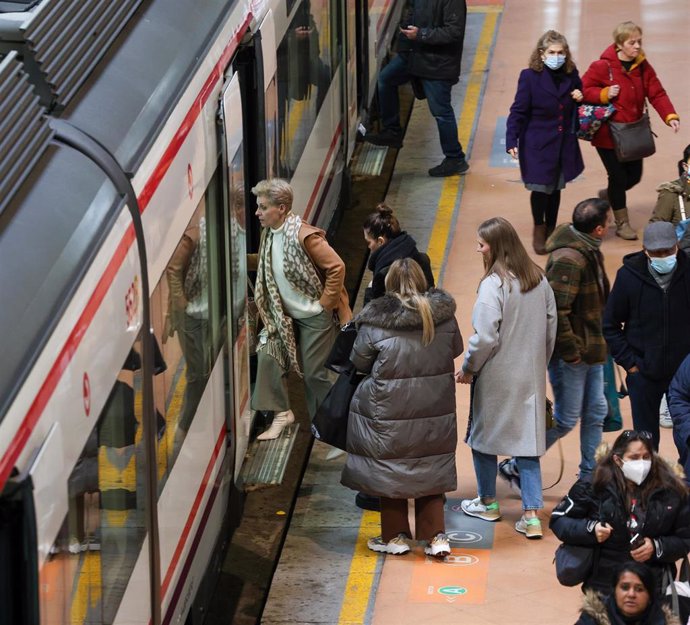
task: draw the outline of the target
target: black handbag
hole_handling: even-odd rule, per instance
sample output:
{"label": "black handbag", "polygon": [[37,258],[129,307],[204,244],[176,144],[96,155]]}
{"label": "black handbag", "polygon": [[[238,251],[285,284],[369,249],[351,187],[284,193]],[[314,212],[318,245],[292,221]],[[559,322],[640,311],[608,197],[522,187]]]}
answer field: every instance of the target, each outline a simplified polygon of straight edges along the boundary
{"label": "black handbag", "polygon": [[326,367],[338,373],[349,371],[352,367],[350,357],[357,334],[357,328],[354,322],[351,321],[340,328],[330,353],[325,363]]}
{"label": "black handbag", "polygon": [[341,372],[318,409],[312,421],[311,430],[315,438],[334,447],[346,451],[347,432],[350,403],[357,387],[365,376],[358,373],[351,363],[349,370]]}
{"label": "black handbag", "polygon": [[571,587],[581,584],[589,578],[596,564],[596,556],[598,551],[597,547],[574,545],[562,543],[556,550],[554,560],[556,568],[556,573],[558,580],[562,585]]}

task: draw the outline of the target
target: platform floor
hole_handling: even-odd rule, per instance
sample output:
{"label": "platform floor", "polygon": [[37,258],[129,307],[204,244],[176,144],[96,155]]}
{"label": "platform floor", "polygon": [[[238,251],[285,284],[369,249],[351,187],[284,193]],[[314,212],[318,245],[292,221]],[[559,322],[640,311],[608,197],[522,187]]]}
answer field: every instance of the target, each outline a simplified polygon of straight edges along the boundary
{"label": "platform floor", "polygon": [[[529,195],[520,182],[518,168],[504,152],[503,128],[515,91],[518,73],[525,66],[533,45],[545,30],[553,28],[565,34],[582,73],[608,44],[615,24],[631,18],[645,28],[644,48],[678,110],[683,130],[675,136],[652,111],[653,126],[658,135],[656,155],[646,160],[643,180],[630,194],[629,208],[633,225],[641,232],[655,203],[657,184],[676,178],[676,163],[690,139],[690,86],[681,50],[690,25],[687,0],[610,0],[606,3],[571,0],[506,0],[504,4],[470,0],[462,79],[454,91],[460,138],[471,165],[469,175],[438,180],[428,177],[425,171],[442,160],[435,125],[424,102],[416,102],[387,198],[404,226],[429,253],[441,286],[451,292],[458,302],[458,319],[464,338],[471,336],[471,314],[482,269],[481,257],[476,253],[476,226],[486,218],[502,214],[514,224],[529,250],[531,231]],[[338,484],[344,457],[327,460],[329,448],[317,442],[314,446],[262,619],[266,625],[311,623],[392,625],[433,624],[531,625],[541,623],[570,625],[576,621],[581,597],[579,589],[562,588],[556,580],[552,562],[557,540],[547,529],[541,541],[528,541],[513,528],[521,513],[520,500],[499,479],[498,494],[504,519],[494,525],[466,517],[458,509],[459,500],[477,495],[469,447],[460,442],[457,453],[458,491],[448,494],[446,521],[454,552],[442,563],[425,557],[420,546],[410,556],[382,557],[366,550],[366,539],[379,533],[378,513],[362,512],[354,506],[354,493]],[[568,222],[573,206],[605,185],[605,173],[593,147],[582,142],[586,172],[563,191],[560,222]],[[545,493],[544,528],[551,510],[574,481],[579,459],[578,432],[563,438],[564,476],[560,483]],[[609,276],[612,280],[624,254],[641,249],[640,241],[627,242],[615,237],[612,229],[602,248]],[[561,462],[557,445],[542,460],[543,481],[546,486],[557,480]],[[469,387],[457,386],[458,432],[465,432],[469,403]],[[670,430],[662,430],[661,454],[676,457]],[[626,424],[630,424],[629,403],[621,402]],[[534,257],[542,266],[546,257]]]}

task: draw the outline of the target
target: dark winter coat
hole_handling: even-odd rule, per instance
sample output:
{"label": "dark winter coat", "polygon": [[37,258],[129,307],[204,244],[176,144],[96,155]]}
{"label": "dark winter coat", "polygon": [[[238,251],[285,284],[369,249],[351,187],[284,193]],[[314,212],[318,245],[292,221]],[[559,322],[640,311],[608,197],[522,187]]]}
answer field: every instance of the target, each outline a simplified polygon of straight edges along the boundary
{"label": "dark winter coat", "polygon": [[519,77],[517,91],[507,122],[506,135],[506,149],[518,148],[520,169],[523,182],[548,185],[556,183],[561,170],[566,182],[574,179],[585,169],[574,125],[577,104],[570,95],[573,90],[583,88],[577,69],[569,74],[558,72],[562,79],[558,85],[553,77],[554,73],[547,68],[540,72],[530,69],[523,70]]}
{"label": "dark winter coat", "polygon": [[690,355],[683,361],[675,375],[669,388],[667,397],[669,409],[673,422],[673,436],[679,455],[680,462],[684,468],[686,481],[690,482]]}
{"label": "dark winter coat", "polygon": [[677,253],[677,264],[667,290],[663,291],[649,271],[647,256],[642,251],[625,256],[611,291],[604,314],[603,331],[611,353],[616,362],[627,371],[634,366],[638,367],[641,374],[650,379],[670,381],[682,361],[690,352],[690,261],[684,253]]}
{"label": "dark winter coat", "polygon": [[548,240],[546,247],[550,254],[546,267],[546,275],[553,290],[556,302],[558,317],[558,328],[554,356],[569,362],[579,359],[588,364],[603,364],[606,359],[606,346],[602,331],[602,315],[609,287],[600,251],[594,249],[579,237],[569,223],[558,227]]}
{"label": "dark winter coat", "polygon": [[[584,599],[580,617],[575,625],[630,625],[631,621],[625,619],[618,609],[613,596],[606,598],[592,591],[587,591]],[[681,625],[678,617],[673,614],[670,608],[655,601],[647,609],[638,620],[634,620],[634,625]]]}
{"label": "dark winter coat", "polygon": [[460,73],[465,31],[467,9],[465,0],[418,0],[409,24],[420,28],[417,37],[413,42],[401,35],[399,52],[407,55],[408,69],[412,75],[425,79],[450,81],[454,84],[458,81]]}
{"label": "dark winter coat", "polygon": [[[617,56],[615,45],[611,44],[601,55],[600,59],[593,62],[582,77],[584,101],[595,104],[613,104],[616,110],[610,121],[627,123],[639,120],[644,111],[645,96],[667,125],[673,119],[678,119],[676,112],[654,69],[645,58],[643,54],[639,54],[628,73]],[[603,124],[592,140],[592,144],[596,147],[612,149],[613,145],[608,124]],[[608,87],[614,84],[620,85],[620,93],[615,97],[609,100]]]}
{"label": "dark winter coat", "polygon": [[396,499],[415,498],[452,491],[457,485],[455,458],[457,442],[454,367],[453,360],[463,352],[463,341],[454,316],[456,306],[452,297],[443,290],[431,289],[428,294],[435,326],[435,337],[429,345],[422,345],[422,322],[419,313],[404,307],[398,298],[390,294],[374,300],[356,317],[358,332],[351,358],[357,370],[367,374],[356,390],[350,406],[347,440],[348,455],[341,479],[343,485],[369,494]]}
{"label": "dark winter coat", "polygon": [[385,278],[392,263],[396,260],[407,258],[413,259],[421,266],[427,281],[428,288],[433,288],[435,284],[430,262],[428,255],[417,250],[415,240],[405,232],[401,233],[371,253],[367,267],[373,272],[372,285],[366,288],[364,296],[364,305],[368,304],[372,300],[384,295],[386,291],[385,286]]}
{"label": "dark winter coat", "polygon": [[[599,561],[591,576],[585,581],[584,586],[608,594],[611,590],[613,576],[618,565],[632,560],[630,553],[630,533],[627,526],[629,515],[624,496],[617,489],[615,483],[608,484],[603,493],[595,493],[591,482],[582,480],[575,483],[568,493],[554,509],[551,515],[550,526],[555,535],[565,544],[599,547]],[[676,491],[659,489],[652,492],[646,504],[644,524],[638,533],[655,541],[655,552],[646,563],[655,573],[660,590],[663,569],[686,555],[690,549],[690,509],[687,498],[682,499]],[[612,530],[610,537],[602,543],[597,543],[593,525],[598,522],[611,524]]]}

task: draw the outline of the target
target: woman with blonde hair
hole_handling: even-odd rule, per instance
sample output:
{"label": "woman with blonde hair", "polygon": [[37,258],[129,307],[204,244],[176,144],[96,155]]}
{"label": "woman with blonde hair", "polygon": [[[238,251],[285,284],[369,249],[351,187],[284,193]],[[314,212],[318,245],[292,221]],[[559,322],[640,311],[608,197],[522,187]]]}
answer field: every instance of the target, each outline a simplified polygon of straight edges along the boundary
{"label": "woman with blonde hair", "polygon": [[[630,20],[618,25],[612,34],[614,42],[603,51],[599,59],[593,62],[582,77],[584,100],[596,104],[613,104],[616,110],[610,121],[626,123],[638,121],[644,114],[646,99],[655,108],[664,122],[677,133],[680,126],[679,118],[653,67],[648,62],[642,49],[642,29]],[[600,196],[608,199],[614,212],[617,236],[627,240],[634,240],[639,237],[629,224],[626,192],[640,182],[642,175],[643,159],[621,162],[617,158],[611,133],[608,124],[603,124],[592,140],[592,144],[596,149],[608,175],[608,188],[599,192]]]}
{"label": "woman with blonde hair", "polygon": [[502,518],[496,497],[497,455],[515,456],[521,480],[523,514],[514,527],[528,538],[541,538],[542,530],[538,512],[543,506],[540,460],[545,451],[546,368],[555,344],[557,317],[553,292],[541,269],[529,257],[512,225],[503,217],[494,217],[482,223],[478,229],[478,252],[482,254],[485,272],[480,282],[472,319],[474,333],[469,341],[461,371],[455,376],[458,383],[472,384],[471,413],[467,443],[471,447],[478,487],[478,497],[460,502],[462,509],[467,515],[494,522]]}
{"label": "woman with blonde hair", "polygon": [[448,293],[440,289],[428,289],[423,271],[413,259],[405,258],[392,263],[385,279],[386,294],[372,301],[355,317],[358,333],[351,356],[356,369],[366,375],[354,394],[350,407],[347,441],[348,456],[341,481],[347,487],[381,498],[381,535],[367,541],[369,549],[378,552],[399,555],[410,551],[409,540],[412,536],[408,520],[408,499],[415,499],[415,539],[426,541],[425,553],[442,558],[450,553],[449,541],[445,534],[443,494],[457,487],[455,456],[457,442],[453,359],[462,353],[463,343],[455,317],[456,303]]}
{"label": "woman with blonde hair", "polygon": [[545,242],[556,227],[562,189],[583,171],[584,164],[572,122],[578,102],[582,100],[582,84],[565,36],[550,29],[540,37],[529,61],[529,67],[520,73],[515,99],[511,107],[506,129],[506,151],[519,162],[522,179],[527,190],[531,191],[530,202],[534,226],[533,233],[533,249],[538,254],[546,254]]}

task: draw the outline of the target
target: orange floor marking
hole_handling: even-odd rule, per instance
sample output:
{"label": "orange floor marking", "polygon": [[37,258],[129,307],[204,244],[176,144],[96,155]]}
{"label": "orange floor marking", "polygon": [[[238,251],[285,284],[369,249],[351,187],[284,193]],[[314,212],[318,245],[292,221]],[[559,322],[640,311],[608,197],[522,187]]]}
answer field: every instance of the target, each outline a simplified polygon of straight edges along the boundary
{"label": "orange floor marking", "polygon": [[490,550],[451,549],[451,554],[442,561],[427,557],[415,561],[408,598],[410,602],[423,603],[437,603],[480,604],[484,602],[488,580]]}

